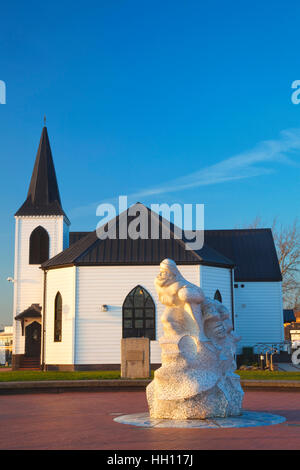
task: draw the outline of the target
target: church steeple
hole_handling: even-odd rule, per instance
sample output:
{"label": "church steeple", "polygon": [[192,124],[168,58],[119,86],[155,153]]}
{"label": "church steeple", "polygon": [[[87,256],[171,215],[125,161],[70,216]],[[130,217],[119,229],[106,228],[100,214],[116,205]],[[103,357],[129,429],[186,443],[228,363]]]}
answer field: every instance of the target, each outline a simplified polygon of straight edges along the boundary
{"label": "church steeple", "polygon": [[26,200],[15,215],[20,216],[56,215],[61,215],[66,216],[62,208],[53,160],[49,140],[46,126],[44,126],[42,132],[34,167]]}

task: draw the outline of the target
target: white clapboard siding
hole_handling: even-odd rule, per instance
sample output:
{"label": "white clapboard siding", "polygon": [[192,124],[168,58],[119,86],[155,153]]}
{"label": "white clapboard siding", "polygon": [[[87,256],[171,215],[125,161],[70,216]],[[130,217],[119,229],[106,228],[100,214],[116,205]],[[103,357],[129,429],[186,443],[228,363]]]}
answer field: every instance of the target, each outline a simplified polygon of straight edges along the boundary
{"label": "white clapboard siding", "polygon": [[[282,293],[281,282],[240,282],[235,284],[239,287],[234,289],[235,301],[235,331],[242,337],[238,345],[238,352],[241,352],[242,346],[253,346],[259,342],[271,343],[279,342],[284,340],[283,316],[282,303]],[[240,287],[243,283],[244,287]]]}
{"label": "white clapboard siding", "polygon": [[[14,293],[14,299],[13,318],[34,303],[42,305],[43,297],[43,273],[39,265],[29,265],[29,244],[30,236],[33,230],[40,225],[49,233],[49,247],[50,257],[53,257],[63,249],[63,225],[65,225],[62,216],[50,216],[48,217],[16,217],[15,244]],[[22,336],[21,329],[21,321],[14,321],[13,354],[23,354],[25,345],[25,336]]]}
{"label": "white clapboard siding", "polygon": [[214,298],[216,290],[220,291],[222,298],[222,302],[231,314],[232,312],[231,289],[231,269],[222,268],[207,266],[201,266],[201,286],[204,292],[207,297]]}
{"label": "white clapboard siding", "polygon": [[[158,340],[163,334],[160,318],[164,308],[158,300],[154,285],[154,280],[159,271],[159,266],[98,266],[96,267],[78,267],[76,282],[77,289],[76,304],[75,364],[119,364],[121,360],[122,314],[122,305],[127,295],[135,286],[140,285],[150,293],[156,306],[156,341],[151,341],[151,363],[161,363],[161,352]],[[199,266],[179,266],[181,273],[190,281],[199,285]],[[101,311],[101,305],[108,305],[108,312]]]}
{"label": "white clapboard siding", "polygon": [[[47,274],[46,299],[45,320],[46,337],[45,338],[45,364],[49,365],[54,364],[74,364],[75,310],[75,289],[76,267],[67,267],[64,268],[49,270]],[[54,342],[54,325],[55,297],[59,291],[62,297],[62,342]]]}

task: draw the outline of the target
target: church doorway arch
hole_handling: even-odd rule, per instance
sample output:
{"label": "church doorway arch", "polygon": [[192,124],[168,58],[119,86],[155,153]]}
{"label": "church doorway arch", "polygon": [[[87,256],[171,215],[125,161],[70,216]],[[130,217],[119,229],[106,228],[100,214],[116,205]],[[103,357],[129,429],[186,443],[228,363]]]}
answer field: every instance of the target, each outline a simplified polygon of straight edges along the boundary
{"label": "church doorway arch", "polygon": [[35,321],[31,323],[25,328],[25,355],[28,357],[40,357],[41,347],[41,324]]}

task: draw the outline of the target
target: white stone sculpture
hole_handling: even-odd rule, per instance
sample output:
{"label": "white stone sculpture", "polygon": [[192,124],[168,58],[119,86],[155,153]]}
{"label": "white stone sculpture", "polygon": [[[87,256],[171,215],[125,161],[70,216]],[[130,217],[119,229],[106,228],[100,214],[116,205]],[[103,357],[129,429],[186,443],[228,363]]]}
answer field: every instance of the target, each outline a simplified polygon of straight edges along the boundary
{"label": "white stone sculpture", "polygon": [[160,265],[160,272],[155,280],[155,284],[159,299],[166,307],[161,319],[163,325],[164,335],[160,340],[162,352],[162,365],[154,374],[154,379],[147,387],[147,398],[151,418],[180,419],[203,419],[217,417],[237,416],[241,414],[243,395],[239,376],[234,373],[236,366],[234,356],[236,348],[236,342],[240,340],[234,333],[228,310],[218,301],[207,298],[201,288],[184,279],[173,260],[165,259]]}

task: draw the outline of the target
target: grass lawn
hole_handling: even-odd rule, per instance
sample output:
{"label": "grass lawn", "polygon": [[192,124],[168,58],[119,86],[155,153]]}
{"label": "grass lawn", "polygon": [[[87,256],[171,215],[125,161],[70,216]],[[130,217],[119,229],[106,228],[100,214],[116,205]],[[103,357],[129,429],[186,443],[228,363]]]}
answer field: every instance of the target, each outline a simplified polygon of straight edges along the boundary
{"label": "grass lawn", "polygon": [[264,371],[259,370],[257,371],[253,371],[249,370],[251,371],[236,371],[236,373],[242,378],[240,379],[248,380],[246,379],[253,380],[300,380],[300,372],[295,372],[273,371],[275,372],[267,371],[268,370]]}
{"label": "grass lawn", "polygon": [[120,371],[76,371],[72,372],[70,371],[66,372],[62,371],[49,371],[45,372],[41,371],[2,371],[0,374],[0,382],[17,381],[34,381],[57,380],[83,380],[116,379],[120,379]]}
{"label": "grass lawn", "polygon": [[[120,379],[120,371],[77,371],[73,372],[53,371],[46,372],[38,371],[2,371],[0,374],[0,382],[17,381],[34,381],[57,380],[91,380]],[[264,380],[300,380],[300,372],[281,372],[259,371],[237,371],[238,375],[240,375],[241,379]]]}

